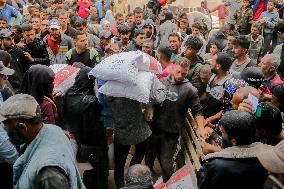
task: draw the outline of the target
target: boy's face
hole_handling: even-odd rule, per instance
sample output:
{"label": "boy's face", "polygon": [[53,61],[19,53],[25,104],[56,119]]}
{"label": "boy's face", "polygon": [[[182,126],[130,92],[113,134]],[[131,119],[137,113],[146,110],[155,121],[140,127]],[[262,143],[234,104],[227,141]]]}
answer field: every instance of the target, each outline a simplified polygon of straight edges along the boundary
{"label": "boy's face", "polygon": [[272,2],[268,2],[267,7],[268,12],[269,11],[273,11],[275,7],[274,3]]}
{"label": "boy's face", "polygon": [[203,84],[207,84],[211,76],[212,75],[208,72],[200,72],[200,79]]}
{"label": "boy's face", "polygon": [[245,8],[249,8],[250,6],[250,1],[248,0],[243,0],[243,5]]}
{"label": "boy's face", "polygon": [[251,34],[254,35],[258,35],[259,33],[259,31],[257,27],[252,27],[251,30]]}

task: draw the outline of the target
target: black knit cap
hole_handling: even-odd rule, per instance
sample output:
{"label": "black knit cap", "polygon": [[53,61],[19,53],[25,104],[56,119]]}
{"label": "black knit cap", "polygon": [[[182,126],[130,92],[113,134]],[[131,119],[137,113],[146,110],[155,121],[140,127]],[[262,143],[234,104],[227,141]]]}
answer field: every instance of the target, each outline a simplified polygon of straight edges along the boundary
{"label": "black knit cap", "polygon": [[278,98],[278,100],[281,100],[279,101],[284,102],[284,84],[280,84],[282,85],[278,85],[273,88],[272,93],[274,96]]}

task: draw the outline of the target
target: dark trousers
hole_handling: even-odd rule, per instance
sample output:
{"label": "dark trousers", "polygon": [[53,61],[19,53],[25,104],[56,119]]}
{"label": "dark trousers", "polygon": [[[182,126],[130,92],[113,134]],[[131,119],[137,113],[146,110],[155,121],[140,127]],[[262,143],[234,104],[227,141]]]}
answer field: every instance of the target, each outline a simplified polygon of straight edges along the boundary
{"label": "dark trousers", "polygon": [[263,55],[264,55],[270,52],[272,49],[271,43],[273,38],[273,34],[271,33],[264,33],[263,35],[264,39],[263,50]]}
{"label": "dark trousers", "polygon": [[[116,186],[117,189],[124,186],[124,169],[127,158],[131,145],[123,145],[118,143],[114,141],[114,151],[115,161],[114,174],[114,178]],[[135,153],[130,163],[130,167],[132,165],[139,164],[141,163],[144,157],[145,152],[146,148],[146,141],[143,142],[135,145],[136,147]]]}
{"label": "dark trousers", "polygon": [[149,139],[148,146],[146,150],[145,158],[145,162],[148,167],[152,168],[154,163],[153,159],[157,156],[159,162],[162,169],[162,173],[164,181],[166,181],[171,177],[173,173],[184,165],[184,158],[181,147],[180,142],[181,142],[181,138],[179,134],[177,133],[169,133],[157,130],[158,129],[153,129],[153,132]]}
{"label": "dark trousers", "polygon": [[0,163],[0,188],[3,189],[1,188],[9,189],[13,189],[13,166],[12,164],[4,163]]}

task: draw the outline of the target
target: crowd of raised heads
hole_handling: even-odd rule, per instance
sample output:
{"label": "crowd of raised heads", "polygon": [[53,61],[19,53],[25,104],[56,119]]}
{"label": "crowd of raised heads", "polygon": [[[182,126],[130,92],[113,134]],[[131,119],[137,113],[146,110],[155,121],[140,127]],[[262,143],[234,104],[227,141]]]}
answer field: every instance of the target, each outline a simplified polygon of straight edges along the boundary
{"label": "crowd of raised heads", "polygon": [[[55,189],[95,189],[157,189],[156,182],[159,176],[166,183],[172,184],[171,176],[189,163],[184,154],[186,147],[183,141],[186,132],[190,126],[202,149],[202,154],[199,162],[201,166],[191,172],[193,186],[200,189],[247,188],[259,189],[284,188],[284,133],[283,129],[284,111],[284,0],[227,0],[207,6],[207,1],[202,1],[199,8],[187,9],[182,6],[174,6],[173,1],[151,0],[139,7],[128,0],[0,0],[0,189]],[[195,121],[188,125],[189,113]]]}

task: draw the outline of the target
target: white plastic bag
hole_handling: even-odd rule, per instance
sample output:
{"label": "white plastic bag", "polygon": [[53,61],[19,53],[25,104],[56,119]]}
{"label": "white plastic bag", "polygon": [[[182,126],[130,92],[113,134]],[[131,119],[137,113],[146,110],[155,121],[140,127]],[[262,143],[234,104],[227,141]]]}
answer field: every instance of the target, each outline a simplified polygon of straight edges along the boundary
{"label": "white plastic bag", "polygon": [[130,83],[135,84],[137,80],[138,69],[136,65],[138,61],[139,62],[143,62],[143,55],[140,53],[136,53],[122,52],[124,53],[115,54],[105,59],[99,64],[94,67],[89,74],[95,77],[103,80],[112,81],[117,81],[123,83]]}
{"label": "white plastic bag", "polygon": [[142,71],[151,72],[155,74],[159,74],[162,73],[162,67],[159,61],[157,60],[153,57],[147,54],[140,51],[136,51],[136,53],[141,53],[143,57],[143,61],[141,62],[137,62],[137,65],[138,71]]}
{"label": "white plastic bag", "polygon": [[[155,88],[159,88],[157,86],[157,80],[154,75],[153,73],[147,72],[139,72],[138,75],[136,84],[127,83],[123,83],[115,81],[109,81],[100,88],[99,91],[105,95],[115,97],[123,97],[138,101],[144,103],[148,103],[149,101],[151,91],[153,86],[155,86]],[[157,89],[152,89],[155,90]]]}

